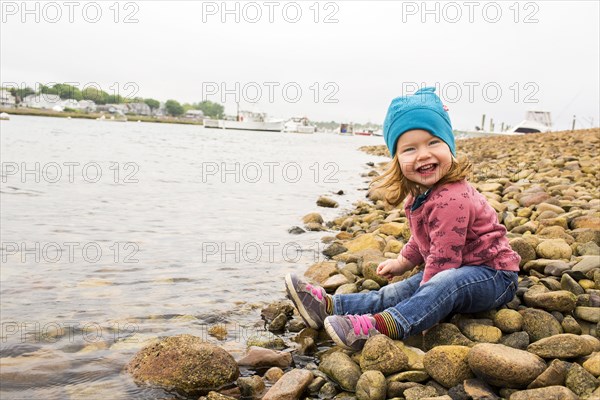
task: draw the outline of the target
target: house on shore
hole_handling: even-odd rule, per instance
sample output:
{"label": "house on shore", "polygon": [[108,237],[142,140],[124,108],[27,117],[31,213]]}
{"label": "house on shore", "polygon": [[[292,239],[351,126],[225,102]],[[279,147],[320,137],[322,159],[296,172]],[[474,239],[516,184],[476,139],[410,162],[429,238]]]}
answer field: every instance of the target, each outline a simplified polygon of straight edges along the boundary
{"label": "house on shore", "polygon": [[21,105],[26,107],[40,109],[47,109],[57,111],[63,111],[64,109],[63,101],[58,95],[41,93],[42,94],[32,94],[25,97],[22,102]]}
{"label": "house on shore", "polygon": [[192,120],[196,120],[200,121],[204,119],[204,116],[203,111],[199,110],[188,110],[183,116],[184,118]]}
{"label": "house on shore", "polygon": [[8,90],[4,89],[0,89],[0,107],[5,108],[15,108],[16,106],[16,99]]}

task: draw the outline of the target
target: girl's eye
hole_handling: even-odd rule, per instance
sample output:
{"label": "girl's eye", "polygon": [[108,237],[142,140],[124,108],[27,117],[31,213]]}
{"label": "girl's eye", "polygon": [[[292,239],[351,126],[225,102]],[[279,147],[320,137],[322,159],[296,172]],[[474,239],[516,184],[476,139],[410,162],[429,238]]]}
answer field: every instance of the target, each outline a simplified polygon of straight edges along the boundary
{"label": "girl's eye", "polygon": [[407,147],[402,149],[402,153],[406,153],[407,152],[412,151],[415,149],[412,147]]}
{"label": "girl's eye", "polygon": [[436,144],[441,143],[441,140],[437,139],[434,139],[430,141],[429,144],[432,145]]}

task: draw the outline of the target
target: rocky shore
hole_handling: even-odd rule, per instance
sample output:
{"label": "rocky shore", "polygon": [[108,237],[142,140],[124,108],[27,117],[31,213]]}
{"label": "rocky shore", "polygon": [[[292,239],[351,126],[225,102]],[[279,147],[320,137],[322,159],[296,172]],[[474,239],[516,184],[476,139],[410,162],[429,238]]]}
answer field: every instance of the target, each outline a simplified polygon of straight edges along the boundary
{"label": "rocky shore", "polygon": [[[507,229],[511,246],[522,257],[518,291],[513,300],[500,309],[478,314],[455,314],[426,332],[401,341],[394,341],[382,334],[370,338],[361,352],[354,353],[335,347],[324,332],[306,328],[289,301],[283,300],[270,305],[261,312],[267,327],[279,340],[250,343],[246,354],[237,360],[220,347],[190,335],[171,337],[153,343],[141,350],[127,366],[127,370],[137,382],[157,385],[191,398],[210,399],[280,399],[439,400],[498,399],[521,400],[600,399],[600,141],[600,129],[519,136],[469,139],[458,142],[458,151],[468,156],[474,167],[470,182],[485,195]],[[333,293],[352,293],[377,289],[389,283],[374,273],[379,261],[397,256],[411,234],[403,210],[385,205],[382,192],[371,190],[366,201],[358,202],[352,212],[325,223],[319,213],[308,214],[303,220],[310,230],[328,231],[323,239],[327,260],[310,266],[304,274]],[[388,155],[384,145],[362,149],[374,155]],[[365,179],[381,173],[382,165],[372,165]],[[333,207],[336,203],[320,200],[319,205]],[[393,282],[407,278],[395,277]]]}

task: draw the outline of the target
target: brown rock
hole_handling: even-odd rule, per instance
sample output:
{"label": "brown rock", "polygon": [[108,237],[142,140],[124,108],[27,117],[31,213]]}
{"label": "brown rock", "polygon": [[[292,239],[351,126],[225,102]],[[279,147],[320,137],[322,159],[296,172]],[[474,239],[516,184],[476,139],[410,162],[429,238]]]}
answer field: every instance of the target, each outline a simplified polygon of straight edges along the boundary
{"label": "brown rock", "polygon": [[528,387],[528,389],[559,385],[560,386],[564,386],[567,370],[568,372],[568,366],[566,362],[556,359],[549,364],[548,368],[533,381]]}
{"label": "brown rock", "polygon": [[408,368],[408,357],[395,344],[392,339],[384,335],[376,335],[369,338],[366,342],[362,351],[362,356],[360,362],[360,366],[363,371],[372,370],[381,371],[383,374],[388,375]]}
{"label": "brown rock", "polygon": [[301,369],[293,369],[282,376],[268,391],[263,398],[263,400],[295,400],[299,399],[301,395],[309,384],[313,381],[313,375],[310,371]]}
{"label": "brown rock", "polygon": [[536,309],[527,309],[519,311],[523,317],[523,329],[529,336],[531,342],[534,342],[543,338],[563,333],[562,328],[559,321],[555,319],[552,315],[545,311]]}
{"label": "brown rock", "polygon": [[232,356],[220,347],[204,342],[201,338],[185,334],[177,336],[168,337],[160,341],[152,343],[140,350],[127,366],[127,370],[133,377],[135,381],[142,382],[169,388],[188,395],[202,394],[214,389],[218,389],[235,381],[240,373],[238,367]]}
{"label": "brown rock", "polygon": [[579,400],[579,397],[577,395],[567,388],[562,386],[551,386],[547,387],[527,390],[516,392],[511,395],[509,400],[550,400],[548,399],[557,400]]}
{"label": "brown rock", "polygon": [[271,367],[275,367],[286,368],[290,366],[292,362],[292,358],[291,353],[278,351],[255,346],[251,346],[245,356],[238,361],[238,365],[245,366],[249,366],[254,368]]}
{"label": "brown rock", "polygon": [[451,346],[438,346],[428,351],[425,355],[423,362],[426,372],[439,383],[448,388],[452,387],[473,376],[468,364],[467,357],[471,348],[464,346]]}
{"label": "brown rock", "polygon": [[476,376],[488,383],[495,386],[514,388],[522,388],[527,386],[539,375],[546,369],[546,365],[542,359],[535,355],[528,352],[516,349],[499,344],[494,344],[482,343],[474,346],[468,354],[468,362],[469,366]]}
{"label": "brown rock", "polygon": [[320,284],[325,281],[329,277],[338,273],[337,266],[337,262],[333,261],[324,261],[313,264],[304,274],[304,276]]}
{"label": "brown rock", "polygon": [[569,334],[561,334],[541,339],[529,345],[527,349],[530,352],[544,358],[572,358],[589,355],[593,352],[593,348],[589,341],[579,335]]}

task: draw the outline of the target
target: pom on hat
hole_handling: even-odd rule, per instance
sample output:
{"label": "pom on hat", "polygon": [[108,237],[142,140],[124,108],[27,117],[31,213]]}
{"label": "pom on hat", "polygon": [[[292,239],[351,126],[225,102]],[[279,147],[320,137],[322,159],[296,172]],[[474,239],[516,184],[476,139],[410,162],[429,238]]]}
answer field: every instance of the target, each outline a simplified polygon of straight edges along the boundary
{"label": "pom on hat", "polygon": [[443,105],[440,99],[435,93],[435,87],[426,87],[421,89],[411,96],[398,97],[393,99],[388,109],[383,128],[384,138],[391,155],[394,156],[396,152],[396,148],[399,137],[404,133],[411,130],[420,129],[427,131],[445,142],[448,146],[453,156],[456,156],[456,150],[454,136],[449,116],[447,112],[447,107]]}

